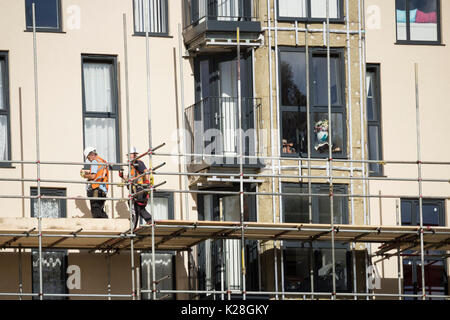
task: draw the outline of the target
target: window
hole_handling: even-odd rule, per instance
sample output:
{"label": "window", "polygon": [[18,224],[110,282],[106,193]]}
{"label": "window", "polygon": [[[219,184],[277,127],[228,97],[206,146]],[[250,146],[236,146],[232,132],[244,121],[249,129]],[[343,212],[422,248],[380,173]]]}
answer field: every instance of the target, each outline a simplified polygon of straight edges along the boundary
{"label": "window", "polygon": [[[202,290],[225,290],[228,288],[231,290],[239,290],[242,288],[241,269],[241,244],[239,239],[221,239],[219,240],[207,240],[198,246],[198,270],[199,288]],[[214,221],[240,221],[240,200],[239,195],[219,194],[205,194],[203,195],[198,195],[198,204],[199,220]],[[248,271],[248,277],[246,277],[246,286],[247,290],[258,290],[259,286],[258,279],[259,271],[257,249],[257,241],[251,240],[245,240],[245,264]],[[244,195],[244,221],[256,221],[256,195]],[[245,186],[247,192],[255,192],[255,187]],[[235,186],[234,188],[226,189],[226,191],[239,191],[239,187]]]}
{"label": "window", "polygon": [[[310,65],[309,71],[310,75],[310,132],[308,133],[307,127],[306,56],[306,52],[300,49],[281,48],[280,53],[280,85],[281,89],[280,100],[282,147],[281,153],[285,156],[307,156],[308,146],[308,134],[311,134],[311,155],[317,157],[328,157],[328,93],[327,70],[327,56],[323,49],[311,48],[309,57]],[[339,50],[332,50],[330,57],[331,99],[332,110],[331,119],[332,149],[333,157],[346,157],[346,120],[344,80],[344,69],[343,52]]]}
{"label": "window", "polygon": [[[41,216],[44,218],[66,218],[67,215],[66,210],[66,199],[47,199],[41,199]],[[41,186],[40,191],[42,196],[53,196],[66,197],[66,189],[41,188]],[[31,217],[37,217],[38,213],[38,199],[31,199]],[[38,189],[35,187],[31,187],[31,196],[38,196]]]}
{"label": "window", "polygon": [[252,14],[253,0],[184,0],[183,8],[185,13],[184,18],[184,27],[203,22],[205,18],[210,20],[229,21],[252,21]]}
{"label": "window", "polygon": [[95,147],[100,157],[109,162],[119,162],[118,111],[118,98],[117,94],[118,90],[117,81],[117,63],[115,57],[99,56],[82,56],[82,63],[83,103],[84,125],[84,145]]}
{"label": "window", "polygon": [[397,34],[397,43],[426,44],[440,44],[441,40],[440,21],[440,0],[396,0],[396,12]]}
{"label": "window", "polygon": [[[0,52],[0,161],[9,160],[11,159],[10,150],[10,124],[9,91],[8,59],[8,54],[5,52]],[[5,163],[1,164],[0,165],[5,165]]]}
{"label": "window", "polygon": [[[154,203],[154,211],[152,214],[154,220],[170,220],[174,219],[174,210],[173,205],[174,201],[173,197],[173,193],[156,191],[153,193]],[[149,200],[146,208],[147,212],[151,213],[151,204]],[[140,224],[143,225],[146,223],[142,217],[140,219]]]}
{"label": "window", "polygon": [[[445,210],[444,201],[440,200],[433,200],[423,199],[422,204],[423,221],[423,225],[428,226],[445,226]],[[419,199],[401,199],[401,219],[402,225],[420,225],[420,214]]]}
{"label": "window", "polygon": [[[425,250],[424,255],[425,285],[425,290],[427,295],[448,295],[448,284],[446,266],[445,251],[433,250]],[[409,256],[403,259],[403,271],[404,283],[403,281],[404,294],[422,294],[421,258],[420,253],[409,250],[404,253]],[[422,203],[423,223],[426,226],[445,226],[445,204],[444,200],[439,200],[423,199]],[[402,225],[420,225],[420,214],[419,199],[401,199],[401,219]],[[429,297],[426,299],[438,299]]]}
{"label": "window", "polygon": [[[368,125],[368,153],[369,160],[382,160],[382,145],[381,122],[381,105],[379,65],[368,65],[366,74],[367,96],[367,101],[366,110]],[[379,176],[383,175],[383,166],[375,163],[369,163],[369,170],[371,176]]]}
{"label": "window", "polygon": [[[285,263],[285,286],[287,291],[311,291],[311,285],[310,270],[313,269],[314,277],[314,290],[321,292],[332,292],[332,254],[330,242],[318,241],[312,242],[312,246],[306,242],[283,241],[283,248]],[[302,223],[309,223],[308,184],[284,183],[282,187],[283,193],[305,193],[305,196],[287,195],[282,195],[283,222]],[[351,286],[349,282],[351,278],[351,256],[347,245],[336,242],[335,247],[336,288],[338,292],[347,292]],[[330,199],[326,196],[312,196],[312,223],[331,224],[330,210]],[[348,197],[334,197],[334,224],[348,224]],[[329,195],[329,184],[312,184],[311,193]],[[335,194],[347,194],[347,185],[334,185]]]}
{"label": "window", "polygon": [[35,4],[36,26],[37,31],[62,31],[61,12],[61,0],[25,0],[26,12],[26,29],[31,30],[33,26],[32,6],[33,2]]}
{"label": "window", "polygon": [[[321,20],[326,19],[327,14],[326,9],[327,4],[327,0],[278,0],[278,15],[279,19],[292,20]],[[329,0],[329,17],[331,21],[338,20],[342,19],[343,15],[343,0]]]}
{"label": "window", "polygon": [[[175,290],[175,253],[156,252],[155,255],[155,275],[156,281],[160,281],[156,285],[157,290]],[[142,290],[153,290],[152,267],[152,253],[143,253],[140,255],[141,259],[141,286]],[[156,300],[166,300],[175,299],[175,294],[171,293],[168,294],[164,293],[156,293]],[[153,299],[153,293],[149,292],[143,292],[140,297],[144,300],[148,300]]]}
{"label": "window", "polygon": [[[67,274],[66,272],[68,264],[67,259],[67,251],[63,250],[56,250],[52,251],[42,251],[42,275],[43,291],[45,300],[64,300],[68,298],[64,296],[50,296],[46,297],[44,293],[51,294],[68,294],[68,289],[66,285],[67,278]],[[32,287],[33,293],[39,293],[39,252],[36,250],[32,250]],[[33,299],[39,299],[39,297],[33,296]]]}
{"label": "window", "polygon": [[[134,22],[135,34],[140,35],[145,35],[146,30],[151,35],[168,35],[168,0],[133,0],[134,8]],[[148,17],[146,17],[145,8],[148,7]],[[148,18],[148,26],[146,29],[146,22]]]}

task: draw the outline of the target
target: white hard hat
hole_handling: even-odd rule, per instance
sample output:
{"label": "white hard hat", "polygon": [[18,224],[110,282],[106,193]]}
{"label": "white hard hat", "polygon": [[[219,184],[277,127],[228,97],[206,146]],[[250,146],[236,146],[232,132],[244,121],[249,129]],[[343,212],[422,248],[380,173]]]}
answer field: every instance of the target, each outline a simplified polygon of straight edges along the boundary
{"label": "white hard hat", "polygon": [[89,146],[85,148],[83,154],[84,152],[84,157],[87,158],[87,156],[92,152],[97,150],[93,147],[91,146]]}
{"label": "white hard hat", "polygon": [[133,147],[131,147],[129,151],[130,151],[129,154],[138,153],[138,151],[134,145]]}

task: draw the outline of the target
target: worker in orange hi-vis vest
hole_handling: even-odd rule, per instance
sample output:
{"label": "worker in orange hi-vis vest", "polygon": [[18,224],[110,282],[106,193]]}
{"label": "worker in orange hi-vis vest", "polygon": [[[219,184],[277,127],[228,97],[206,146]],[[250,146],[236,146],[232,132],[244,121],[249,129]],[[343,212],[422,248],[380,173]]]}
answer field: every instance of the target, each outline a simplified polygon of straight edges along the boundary
{"label": "worker in orange hi-vis vest", "polygon": [[148,192],[143,191],[150,186],[149,175],[146,167],[144,163],[139,159],[135,160],[138,154],[137,148],[132,147],[129,154],[129,161],[131,161],[131,170],[129,175],[124,175],[123,170],[119,171],[119,175],[122,179],[126,180],[131,179],[131,188],[130,193],[138,193],[132,199],[132,209],[131,207],[134,229],[136,229],[138,222],[140,216],[145,220],[147,224],[151,224],[152,218],[150,214],[146,209],[147,204],[149,196]]}
{"label": "worker in orange hi-vis vest", "polygon": [[109,179],[109,171],[108,166],[106,161],[99,157],[94,147],[87,147],[84,151],[84,157],[88,159],[92,164],[90,166],[90,170],[81,170],[80,173],[81,176],[89,181],[98,182],[96,183],[88,184],[87,189],[87,196],[90,197],[101,198],[105,198],[105,200],[95,199],[90,200],[92,217],[95,218],[109,218],[104,210],[106,198],[108,191],[108,187],[107,183]]}

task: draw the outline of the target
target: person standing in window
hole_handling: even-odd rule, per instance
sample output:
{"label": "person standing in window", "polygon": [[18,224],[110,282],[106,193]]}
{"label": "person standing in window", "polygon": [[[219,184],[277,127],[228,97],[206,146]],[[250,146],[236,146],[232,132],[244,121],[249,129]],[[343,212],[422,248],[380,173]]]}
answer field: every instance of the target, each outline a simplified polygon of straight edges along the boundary
{"label": "person standing in window", "polygon": [[[98,182],[87,185],[87,196],[97,198],[106,198],[108,191],[108,187],[107,183],[109,179],[109,171],[108,166],[106,161],[99,157],[97,153],[95,148],[91,147],[87,147],[84,151],[84,155],[92,164],[90,170],[81,170],[80,175],[88,181]],[[106,200],[94,199],[90,200],[92,217],[95,218],[109,218],[104,210],[104,205]]]}
{"label": "person standing in window", "polygon": [[130,193],[135,194],[132,199],[132,209],[131,207],[134,229],[136,229],[138,222],[139,217],[141,217],[145,220],[147,224],[151,224],[152,220],[151,214],[147,212],[146,208],[148,201],[149,196],[148,192],[144,191],[146,187],[150,185],[149,177],[146,166],[141,160],[137,159],[138,152],[136,148],[132,147],[129,154],[129,160],[131,163],[131,171],[129,176],[123,174],[123,170],[119,171],[119,175],[122,179],[126,180],[131,179],[131,188]]}

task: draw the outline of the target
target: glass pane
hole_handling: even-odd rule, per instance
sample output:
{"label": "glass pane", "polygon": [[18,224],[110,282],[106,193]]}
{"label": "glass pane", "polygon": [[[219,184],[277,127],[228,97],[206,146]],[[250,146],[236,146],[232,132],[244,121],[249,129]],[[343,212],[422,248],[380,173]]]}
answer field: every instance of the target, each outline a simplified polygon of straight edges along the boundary
{"label": "glass pane", "polygon": [[287,291],[296,291],[303,292],[311,290],[311,284],[310,271],[311,265],[310,252],[311,248],[285,248],[284,250],[285,272],[286,276],[285,281],[285,287]]}
{"label": "glass pane", "polygon": [[[423,218],[423,224],[426,225],[435,226],[439,226],[440,224],[440,208],[438,205],[432,204],[423,204],[422,208]],[[420,219],[420,214],[418,214],[418,219]]]}
{"label": "glass pane", "polygon": [[303,18],[307,17],[307,11],[306,0],[278,0],[278,4],[279,16],[282,17],[288,17]]}
{"label": "glass pane", "polygon": [[[317,291],[324,292],[333,292],[333,274],[332,251],[331,249],[322,249],[315,252],[316,257],[315,264],[318,276],[318,286]],[[347,281],[348,277],[347,270],[347,255],[346,257],[347,249],[339,249],[335,248],[335,269],[336,289],[338,292],[347,291]]]}
{"label": "glass pane", "polygon": [[[65,261],[67,253],[58,251],[53,252],[49,251],[47,252],[42,252],[42,275],[43,291],[44,293],[61,294],[66,294],[66,265]],[[39,253],[33,249],[32,256],[32,265],[33,293],[39,293]],[[61,300],[66,299],[65,297],[44,297],[45,300]]]}
{"label": "glass pane", "polygon": [[[330,224],[331,222],[330,197],[322,196],[316,196],[318,205],[317,212],[318,210],[318,223],[323,224]],[[345,203],[347,201],[347,197],[333,197],[333,210],[334,220],[333,220],[335,224],[346,224],[348,219],[347,220],[347,215]],[[329,195],[329,185],[322,185],[318,188],[317,193]],[[340,188],[335,188],[334,191],[335,194],[344,194],[344,190]]]}
{"label": "glass pane", "polygon": [[375,91],[376,81],[376,73],[372,71],[367,71],[366,81],[367,83],[367,120],[370,121],[377,121],[378,119],[378,107],[377,102],[378,104],[376,93],[377,95],[376,89]]}
{"label": "glass pane", "polygon": [[[153,33],[167,33],[166,10],[166,0],[134,0],[134,6],[135,32],[146,32],[145,25],[148,18],[148,22],[149,28],[147,28],[148,32]],[[149,14],[147,18],[145,12],[145,6],[147,6]]]}
{"label": "glass pane", "polygon": [[[173,283],[174,279],[173,268],[173,254],[155,253],[155,275],[156,281],[160,281],[156,286],[156,290],[174,290]],[[153,286],[152,271],[152,253],[143,253],[141,256],[141,286],[142,290],[152,290]],[[160,299],[167,300],[175,298],[172,293],[168,294],[164,293],[157,293],[156,297],[159,301]],[[153,298],[153,294],[148,292],[142,292],[142,299],[149,300]]]}
{"label": "glass pane", "polygon": [[[368,128],[369,138],[368,142],[369,154],[369,160],[379,160],[381,159],[380,154],[379,133],[379,126],[369,125]],[[381,165],[373,163],[369,163],[370,172],[373,173],[377,173],[381,172]]]}
{"label": "glass pane", "polygon": [[438,23],[437,10],[437,0],[417,0],[415,1],[410,1],[410,40],[415,41],[438,41],[438,28],[437,21]]}
{"label": "glass pane", "polygon": [[239,0],[220,0],[222,1],[217,1],[217,15],[219,19],[220,20],[233,21],[237,21],[240,15],[239,8]]}
{"label": "glass pane", "polygon": [[3,115],[0,115],[0,160],[8,160],[8,120],[7,116]]}
{"label": "glass pane", "polygon": [[280,52],[281,70],[280,69],[281,83],[281,102],[283,106],[306,106],[306,77],[305,52]]}
{"label": "glass pane", "polygon": [[[294,196],[283,195],[283,221],[289,223],[302,223],[309,222],[309,215],[308,196],[304,196],[292,195]],[[302,187],[299,185],[287,185],[283,187],[283,193],[308,193],[308,187]]]}
{"label": "glass pane", "polygon": [[7,91],[6,90],[6,83],[4,83],[5,77],[5,61],[1,59],[0,60],[0,110],[4,110],[6,107],[6,102],[5,100]]}
{"label": "glass pane", "polygon": [[[313,104],[316,106],[328,106],[328,76],[327,59],[326,55],[315,55],[313,58],[313,88],[314,92],[313,99]],[[331,55],[330,60],[330,81],[331,103],[333,105],[338,105],[342,104],[341,72],[340,67],[340,60],[338,55]]]}
{"label": "glass pane", "polygon": [[407,40],[406,23],[406,0],[396,0],[396,12],[397,32],[397,40]]}
{"label": "glass pane", "polygon": [[84,79],[84,91],[85,107],[87,112],[113,112],[112,72],[113,64],[105,63],[98,63],[87,62],[83,63]]}
{"label": "glass pane", "polygon": [[312,0],[311,2],[310,0],[311,6],[311,17],[314,18],[326,18],[327,16],[327,1],[329,1],[329,18],[339,18],[339,0]]}
{"label": "glass pane", "polygon": [[412,203],[409,201],[402,201],[401,204],[401,221],[402,225],[411,225],[412,221]]}
{"label": "glass pane", "polygon": [[285,154],[290,154],[307,153],[307,119],[306,112],[294,111],[282,111],[282,152]]}
{"label": "glass pane", "polygon": [[35,3],[36,23],[36,27],[41,28],[59,28],[59,15],[58,0],[26,0],[26,21],[27,27],[31,28],[33,23],[32,10],[32,3]]}
{"label": "glass pane", "polygon": [[[314,144],[314,149],[322,154],[327,154],[329,141],[328,134],[329,121],[328,120],[328,113],[313,113],[312,117],[314,132],[314,136],[312,140]],[[331,132],[332,146],[332,153],[340,153],[344,151],[344,130],[343,113],[332,113],[332,120],[331,124],[332,128]]]}
{"label": "glass pane", "polygon": [[103,159],[109,162],[113,162],[117,161],[116,142],[116,120],[108,118],[85,118],[85,146],[91,146],[95,147],[99,156]]}

